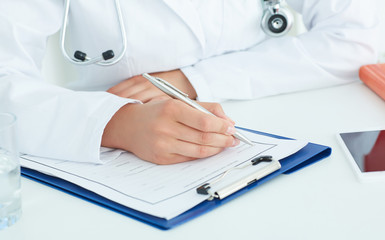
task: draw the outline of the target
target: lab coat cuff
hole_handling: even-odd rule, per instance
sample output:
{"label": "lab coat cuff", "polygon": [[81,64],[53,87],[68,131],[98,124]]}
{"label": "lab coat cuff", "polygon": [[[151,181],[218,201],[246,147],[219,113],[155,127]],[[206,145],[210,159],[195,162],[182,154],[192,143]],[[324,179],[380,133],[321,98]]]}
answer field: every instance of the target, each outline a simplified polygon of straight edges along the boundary
{"label": "lab coat cuff", "polygon": [[197,100],[199,101],[212,102],[216,101],[216,100],[210,90],[210,88],[207,82],[204,78],[194,67],[190,66],[186,67],[184,67],[180,69],[183,73],[188,79],[195,90],[197,94]]}
{"label": "lab coat cuff", "polygon": [[142,102],[138,100],[124,98],[113,95],[112,97],[113,101],[109,102],[109,106],[102,110],[109,112],[105,112],[105,116],[103,120],[100,122],[101,126],[99,127],[100,131],[97,132],[97,136],[92,139],[97,139],[97,141],[94,146],[97,146],[98,150],[93,152],[97,152],[97,156],[95,156],[97,160],[97,163],[101,163],[103,164],[111,160],[113,160],[120,156],[120,154],[125,150],[106,148],[101,146],[102,136],[105,128],[108,123],[117,111],[122,107],[127,104],[131,103],[138,104],[142,104]]}

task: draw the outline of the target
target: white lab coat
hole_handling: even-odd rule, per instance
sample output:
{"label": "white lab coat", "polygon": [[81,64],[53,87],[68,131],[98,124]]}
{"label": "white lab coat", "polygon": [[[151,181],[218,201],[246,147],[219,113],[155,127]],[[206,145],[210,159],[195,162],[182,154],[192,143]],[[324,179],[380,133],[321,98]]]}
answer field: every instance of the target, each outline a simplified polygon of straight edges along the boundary
{"label": "white lab coat", "polygon": [[[120,107],[135,100],[120,98],[104,91],[123,80],[142,73],[181,69],[191,82],[201,101],[222,101],[228,99],[252,99],[270,95],[330,86],[349,82],[358,79],[357,72],[360,65],[374,63],[377,58],[378,23],[375,0],[287,0],[288,4],[303,15],[304,22],[309,32],[296,37],[286,37],[274,39],[266,37],[259,26],[262,14],[262,6],[260,0],[121,0],[128,45],[126,54],[118,64],[110,67],[95,66],[76,67],[77,79],[69,79],[66,88],[52,85],[42,77],[41,70],[42,60],[45,54],[47,38],[59,30],[62,24],[64,5],[62,0],[0,0],[0,111],[10,111],[18,116],[18,136],[21,152],[40,156],[77,161],[99,162],[101,138],[105,125]],[[68,28],[69,40],[65,47],[71,53],[78,49],[85,52],[91,57],[100,55],[104,50],[113,49],[117,55],[122,47],[116,12],[112,0],[72,0]]]}

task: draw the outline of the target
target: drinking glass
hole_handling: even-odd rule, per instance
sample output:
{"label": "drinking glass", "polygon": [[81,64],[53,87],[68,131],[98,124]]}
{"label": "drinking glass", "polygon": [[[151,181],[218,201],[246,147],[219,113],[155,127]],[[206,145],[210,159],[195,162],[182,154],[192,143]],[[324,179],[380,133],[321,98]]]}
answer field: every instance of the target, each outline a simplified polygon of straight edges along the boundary
{"label": "drinking glass", "polygon": [[0,230],[12,225],[21,217],[21,194],[19,153],[17,147],[15,131],[16,123],[16,118],[13,114],[7,113],[0,113]]}

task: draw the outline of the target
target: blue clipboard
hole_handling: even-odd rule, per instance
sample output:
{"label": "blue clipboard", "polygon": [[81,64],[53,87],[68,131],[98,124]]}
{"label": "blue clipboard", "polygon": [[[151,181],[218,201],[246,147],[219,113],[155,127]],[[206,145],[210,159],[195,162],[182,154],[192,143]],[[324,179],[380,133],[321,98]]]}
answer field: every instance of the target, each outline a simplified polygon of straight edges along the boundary
{"label": "blue clipboard", "polygon": [[[331,153],[331,147],[310,143],[296,153],[281,160],[280,159],[281,168],[267,176],[221,200],[217,199],[210,201],[205,201],[198,205],[172,219],[168,220],[143,213],[114,202],[65,180],[44,174],[34,170],[22,167],[21,170],[23,176],[36,181],[78,197],[111,210],[127,216],[160,229],[165,230],[173,228],[210,211],[222,205],[244,193],[281,174],[289,174],[329,156]],[[255,133],[281,139],[290,139],[288,138],[274,135],[248,129],[240,128],[241,129]]]}

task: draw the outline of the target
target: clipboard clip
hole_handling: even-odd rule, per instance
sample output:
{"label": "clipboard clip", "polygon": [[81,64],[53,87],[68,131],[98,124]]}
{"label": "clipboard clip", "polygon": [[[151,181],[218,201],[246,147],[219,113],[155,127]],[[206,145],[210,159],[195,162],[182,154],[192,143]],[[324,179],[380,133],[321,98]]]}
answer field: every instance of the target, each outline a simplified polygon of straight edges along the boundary
{"label": "clipboard clip", "polygon": [[[210,195],[210,198],[207,200],[212,200],[216,198],[222,199],[243,188],[244,187],[257,181],[263,177],[268,175],[273,172],[281,168],[279,161],[273,161],[273,157],[269,155],[262,155],[264,156],[259,156],[251,160],[249,164],[240,168],[235,167],[228,170],[223,173],[219,178],[214,181],[210,183],[206,183],[197,188],[196,190],[198,194],[206,195]],[[231,184],[226,187],[219,190],[214,193],[211,192],[212,185],[218,182],[227,175],[227,173],[234,169],[242,169],[249,166],[253,166],[257,165],[262,162],[270,162],[272,163],[260,169],[256,172],[252,174],[247,176],[236,182]]]}

